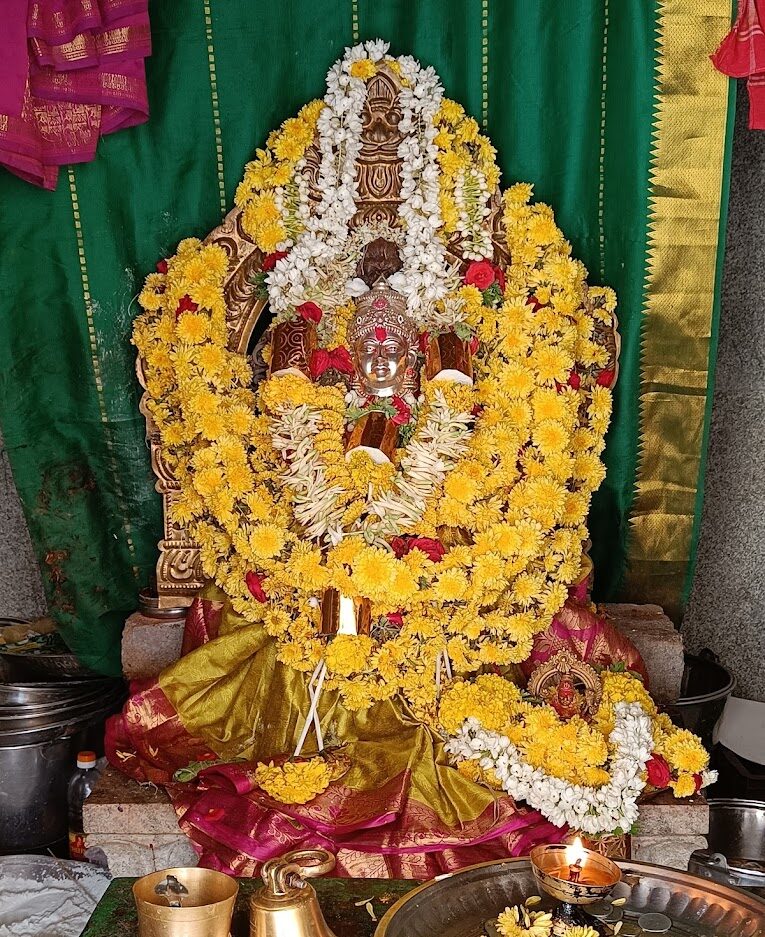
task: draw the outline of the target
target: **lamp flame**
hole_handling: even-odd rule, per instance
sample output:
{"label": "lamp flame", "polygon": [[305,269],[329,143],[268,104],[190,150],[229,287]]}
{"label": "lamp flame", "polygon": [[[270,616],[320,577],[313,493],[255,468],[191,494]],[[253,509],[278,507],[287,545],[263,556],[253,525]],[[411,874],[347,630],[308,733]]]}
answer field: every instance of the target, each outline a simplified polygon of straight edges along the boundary
{"label": "lamp flame", "polygon": [[570,866],[575,865],[582,866],[586,859],[587,851],[583,845],[581,838],[577,836],[572,844],[567,847],[565,855],[566,864]]}

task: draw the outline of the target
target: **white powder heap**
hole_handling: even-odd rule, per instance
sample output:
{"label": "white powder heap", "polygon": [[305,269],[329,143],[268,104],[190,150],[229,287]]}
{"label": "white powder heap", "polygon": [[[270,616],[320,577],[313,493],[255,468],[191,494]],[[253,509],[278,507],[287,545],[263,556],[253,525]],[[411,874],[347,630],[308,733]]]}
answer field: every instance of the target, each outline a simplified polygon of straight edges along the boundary
{"label": "white powder heap", "polygon": [[101,870],[83,863],[66,862],[40,856],[0,858],[0,937],[79,937],[100,898],[108,886],[109,876]]}

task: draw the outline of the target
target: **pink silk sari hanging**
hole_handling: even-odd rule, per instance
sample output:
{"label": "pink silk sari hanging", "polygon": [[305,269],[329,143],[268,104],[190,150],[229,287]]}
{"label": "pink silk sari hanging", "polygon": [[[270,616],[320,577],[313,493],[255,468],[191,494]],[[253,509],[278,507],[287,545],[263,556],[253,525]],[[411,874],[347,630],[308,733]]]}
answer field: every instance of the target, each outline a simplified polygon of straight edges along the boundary
{"label": "pink silk sari hanging", "polygon": [[737,20],[711,58],[718,71],[733,78],[747,78],[747,87],[749,98],[749,129],[765,129],[765,0],[739,0]]}
{"label": "pink silk sari hanging", "polygon": [[55,189],[60,165],[93,160],[100,136],[144,122],[149,117],[144,60],[152,52],[147,0],[5,0],[3,17],[7,17],[0,67],[0,164],[27,181],[47,189]]}

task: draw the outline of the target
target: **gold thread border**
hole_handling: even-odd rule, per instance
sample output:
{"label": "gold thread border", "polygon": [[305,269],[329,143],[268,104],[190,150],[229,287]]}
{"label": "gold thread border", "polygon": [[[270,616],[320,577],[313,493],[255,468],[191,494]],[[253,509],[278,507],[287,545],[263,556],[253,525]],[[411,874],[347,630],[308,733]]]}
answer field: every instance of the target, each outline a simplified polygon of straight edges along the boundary
{"label": "gold thread border", "polygon": [[218,89],[217,70],[213,36],[212,10],[210,0],[203,0],[203,6],[207,55],[210,84],[216,159],[216,166],[221,212],[223,218],[227,212],[227,203],[225,187],[224,162],[222,139],[221,116]]}
{"label": "gold thread border", "polygon": [[140,575],[137,563],[133,532],[127,509],[106,406],[100,358],[98,352],[98,343],[94,320],[87,261],[85,250],[83,229],[74,168],[70,165],[67,170],[83,299],[91,361],[100,419],[103,428],[110,473],[112,477],[115,495],[129,552],[133,562],[132,569],[134,577],[138,580]]}
{"label": "gold thread border", "polygon": [[601,83],[599,135],[598,174],[598,236],[600,281],[605,283],[605,239],[604,216],[605,194],[605,163],[607,100],[607,80],[608,38],[610,19],[609,0],[604,0],[604,13],[601,58]]}
{"label": "gold thread border", "polygon": [[481,19],[481,102],[482,128],[485,132],[488,125],[489,105],[489,0],[482,0]]}
{"label": "gold thread border", "polygon": [[351,0],[351,16],[352,38],[354,44],[357,44],[360,40],[359,9],[359,5],[358,0]]}
{"label": "gold thread border", "polygon": [[641,327],[638,461],[633,501],[628,520],[627,563],[622,593],[632,600],[659,602],[676,621],[681,616],[682,593],[692,548],[696,496],[702,462],[710,348],[717,276],[719,225],[724,176],[729,81],[713,69],[706,52],[715,49],[731,25],[731,0],[659,0],[656,26],[657,50],[654,73],[656,86],[649,173],[648,233]]}

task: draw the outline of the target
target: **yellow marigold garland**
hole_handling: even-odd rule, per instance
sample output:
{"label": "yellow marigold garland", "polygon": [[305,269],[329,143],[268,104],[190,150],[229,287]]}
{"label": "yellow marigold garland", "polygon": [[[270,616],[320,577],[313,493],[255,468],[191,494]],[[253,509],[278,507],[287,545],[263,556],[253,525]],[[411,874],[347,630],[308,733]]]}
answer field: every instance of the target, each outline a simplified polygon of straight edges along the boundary
{"label": "yellow marigold garland", "polygon": [[[615,725],[615,707],[617,703],[639,703],[651,720],[655,753],[667,760],[672,776],[669,783],[677,797],[691,796],[698,788],[694,777],[709,768],[709,756],[698,737],[687,730],[676,727],[666,714],[660,714],[640,679],[628,673],[607,671],[602,672],[603,695],[592,724],[578,717],[563,722],[551,707],[523,699],[517,687],[500,676],[482,674],[471,683],[456,681],[443,692],[439,701],[438,722],[447,734],[454,735],[468,717],[477,719],[485,729],[504,735],[522,752],[526,761],[550,775],[575,784],[597,787],[607,783],[610,775],[605,767],[609,756],[608,738]],[[474,762],[464,762],[458,767],[469,776],[494,786],[493,779]]]}
{"label": "yellow marigold garland", "polygon": [[[340,688],[349,707],[362,708],[400,692],[423,711],[432,706],[437,690],[433,676],[437,659],[446,651],[457,674],[525,660],[536,632],[546,628],[580,570],[590,496],[605,474],[600,458],[611,405],[610,389],[595,382],[608,357],[597,330],[612,325],[615,300],[611,290],[587,288],[584,267],[574,259],[547,206],[528,204],[532,188],[518,184],[504,195],[504,221],[511,260],[499,302],[487,302],[476,286],[464,285],[452,298],[461,304],[466,325],[478,340],[474,387],[445,384],[436,386],[453,410],[478,413],[465,455],[424,504],[420,523],[399,533],[443,540],[450,548],[440,563],[416,549],[401,558],[356,536],[330,548],[303,542],[283,480],[284,464],[272,445],[269,413],[305,407],[319,417],[319,430],[313,442],[330,484],[340,490],[337,505],[347,530],[359,519],[369,490],[377,498],[392,487],[396,465],[378,466],[359,452],[346,462],[344,451],[345,405],[343,387],[322,387],[291,377],[268,379],[254,396],[247,359],[228,351],[223,290],[227,260],[222,250],[188,238],[160,272],[149,276],[139,300],[146,311],[136,322],[134,340],[142,356],[149,410],[163,442],[163,454],[181,486],[171,514],[200,544],[203,569],[230,596],[234,609],[250,621],[259,621],[279,643],[279,659],[308,673],[326,656],[329,688]],[[313,136],[322,102],[312,102],[276,133],[247,169],[237,195],[245,227],[263,251],[273,250],[290,232],[270,230],[272,209],[260,209],[291,178]],[[373,620],[384,623],[390,613],[404,620],[381,641],[351,636],[342,655],[318,640],[318,600],[326,587],[371,600]],[[489,180],[497,179],[493,150],[455,103],[445,100],[439,117],[443,204],[450,202],[450,173],[475,157]],[[353,302],[324,311],[329,344],[343,344]],[[426,420],[436,387],[425,382],[417,426]]]}
{"label": "yellow marigold garland", "polygon": [[332,767],[322,757],[315,757],[304,761],[287,761],[280,765],[275,765],[273,761],[268,764],[258,764],[254,773],[255,781],[265,793],[277,801],[287,804],[305,804],[326,790],[333,778]]}
{"label": "yellow marigold garland", "polygon": [[272,253],[284,242],[293,241],[303,228],[302,220],[298,211],[301,196],[296,179],[296,167],[314,138],[318,117],[324,105],[323,101],[315,100],[303,106],[297,116],[284,121],[280,128],[269,135],[266,148],[256,150],[256,159],[246,165],[244,177],[236,190],[235,203],[242,211],[242,224],[245,231],[265,254]]}

